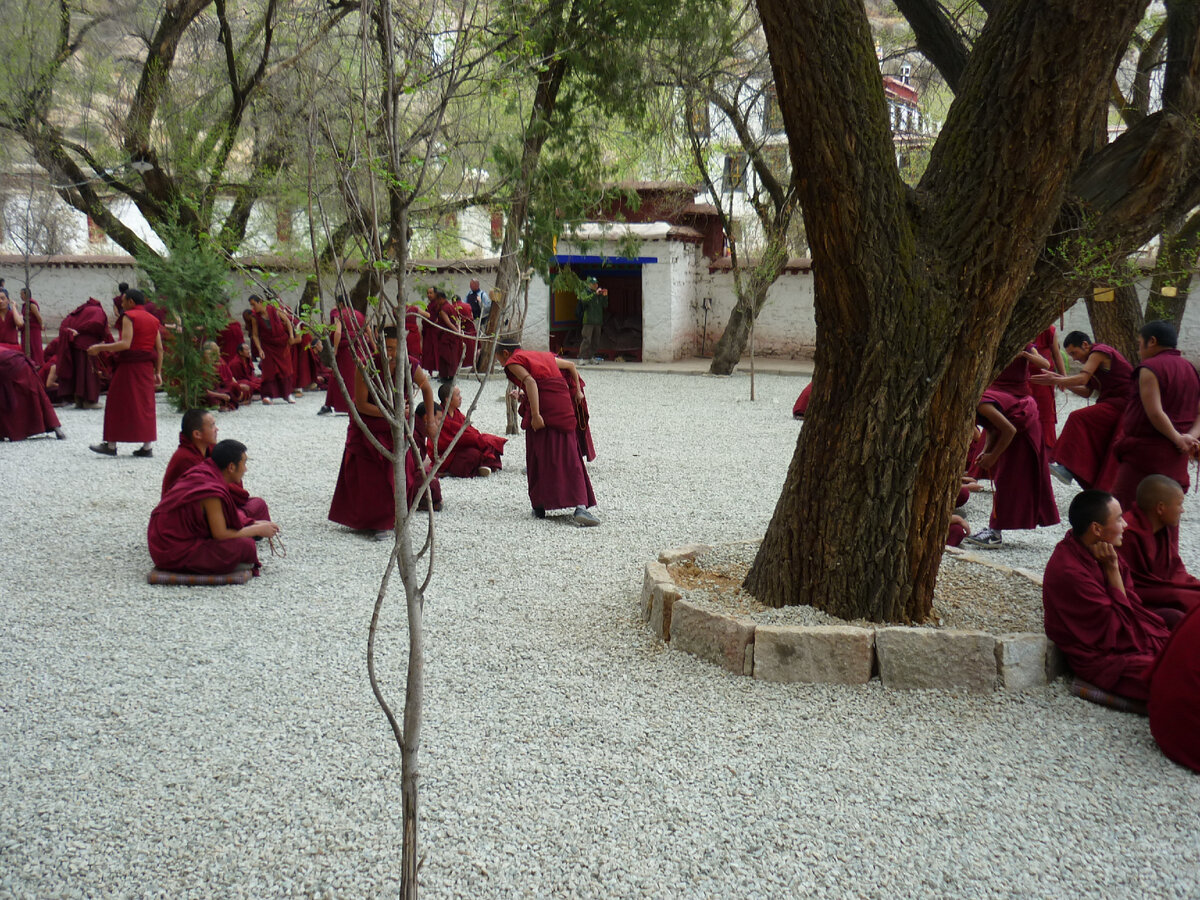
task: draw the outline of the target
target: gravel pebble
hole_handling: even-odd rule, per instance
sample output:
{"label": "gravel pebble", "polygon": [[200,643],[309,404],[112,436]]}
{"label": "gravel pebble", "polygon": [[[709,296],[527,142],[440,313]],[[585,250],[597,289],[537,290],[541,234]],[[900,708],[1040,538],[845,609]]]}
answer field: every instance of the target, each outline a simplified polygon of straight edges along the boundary
{"label": "gravel pebble", "polygon": [[[586,370],[598,458],[591,468],[602,527],[576,529],[563,516],[534,520],[525,494],[523,440],[510,441],[503,472],[485,480],[445,481],[446,508],[437,518],[437,568],[426,601],[428,671],[421,766],[421,880],[428,897],[1147,897],[1195,897],[1200,866],[1200,778],[1161,757],[1143,720],[1078,701],[1060,684],[1022,694],[973,695],[754,682],[661,647],[638,621],[642,566],[666,546],[760,539],[778,495],[799,429],[789,412],[804,379],[760,375],[752,404],[747,380],[616,372]],[[388,549],[326,521],[347,419],[315,416],[321,397],[308,394],[295,405],[258,406],[219,416],[220,433],[250,446],[248,486],[283,524],[289,553],[246,587],[190,589],[146,585],[145,528],[174,439],[176,416],[160,403],[160,441],[153,460],[100,458],[86,449],[102,429],[99,411],[62,411],[67,439],[0,445],[4,558],[0,597],[0,900],[22,897],[394,897],[401,839],[398,753],[367,686],[364,662],[366,627]],[[378,671],[394,704],[402,702],[407,642],[403,603],[395,596],[384,607]],[[1038,571],[1063,527],[1007,536],[996,559]],[[484,430],[503,430],[502,386],[488,387],[475,419]],[[1184,559],[1195,549],[1195,527],[1187,523]]]}

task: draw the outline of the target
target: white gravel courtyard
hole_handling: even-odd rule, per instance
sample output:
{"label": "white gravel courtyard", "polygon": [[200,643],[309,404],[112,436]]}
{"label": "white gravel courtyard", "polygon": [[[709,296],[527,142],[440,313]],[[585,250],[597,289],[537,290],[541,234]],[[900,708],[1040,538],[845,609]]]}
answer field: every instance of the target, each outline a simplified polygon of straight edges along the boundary
{"label": "white gravel courtyard", "polygon": [[[1144,720],[1074,699],[1061,683],[1025,694],[974,695],[759,683],[663,648],[638,621],[642,566],[664,547],[762,537],[799,432],[790,409],[806,378],[759,375],[757,403],[748,402],[748,380],[593,369],[585,369],[598,460],[590,465],[601,528],[532,518],[525,489],[523,437],[510,438],[503,472],[486,480],[443,479],[445,510],[437,516],[438,568],[426,602],[428,662],[421,790],[422,892],[429,898],[1086,897],[1200,897],[1200,777],[1161,756]],[[366,625],[388,548],[326,521],[348,419],[314,415],[323,400],[311,393],[294,405],[255,406],[217,417],[221,435],[249,445],[248,490],[268,502],[290,551],[245,587],[190,588],[147,585],[146,524],[177,437],[179,418],[159,395],[159,439],[153,460],[99,457],[86,448],[101,437],[102,411],[59,410],[69,439],[0,444],[0,535],[0,898],[395,897],[401,837],[398,751],[366,683]],[[395,593],[386,610],[380,667],[394,706],[402,705],[406,642],[402,594]],[[997,560],[1040,570],[1066,524],[1032,533],[1007,532]],[[474,418],[480,429],[503,433],[502,385],[490,384]],[[1189,496],[1183,560],[1196,572],[1200,515]],[[971,526],[985,524],[987,494],[972,497]],[[1056,484],[1062,510],[1074,491]]]}

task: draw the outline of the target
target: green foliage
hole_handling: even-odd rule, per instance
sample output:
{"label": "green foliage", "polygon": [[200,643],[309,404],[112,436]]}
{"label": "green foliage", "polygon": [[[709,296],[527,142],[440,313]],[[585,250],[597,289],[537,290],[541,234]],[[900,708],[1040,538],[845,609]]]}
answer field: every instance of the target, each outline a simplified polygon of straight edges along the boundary
{"label": "green foliage", "polygon": [[215,376],[214,364],[204,359],[204,343],[215,338],[228,321],[226,293],[230,280],[228,263],[223,255],[206,236],[198,238],[177,226],[169,226],[161,229],[169,252],[161,257],[148,254],[139,259],[139,266],[150,281],[155,299],[168,310],[170,319],[179,328],[172,336],[163,364],[164,384],[171,400],[179,411],[205,406],[205,392]]}

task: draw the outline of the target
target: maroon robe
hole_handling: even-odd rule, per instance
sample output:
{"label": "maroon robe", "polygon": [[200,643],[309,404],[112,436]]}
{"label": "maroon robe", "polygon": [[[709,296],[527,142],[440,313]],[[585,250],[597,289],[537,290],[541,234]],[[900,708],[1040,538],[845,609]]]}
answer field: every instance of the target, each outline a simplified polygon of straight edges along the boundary
{"label": "maroon robe", "polygon": [[801,392],[796,401],[793,408],[793,416],[797,418],[803,418],[806,414],[810,401],[812,390],[812,382],[810,382]]}
{"label": "maroon robe", "polygon": [[159,497],[164,497],[177,480],[192,468],[208,458],[208,453],[203,453],[197,448],[189,437],[181,432],[179,436],[179,445],[169,461],[164,474]]}
{"label": "maroon robe", "polygon": [[441,307],[441,300],[436,298],[429,302],[426,309],[427,317],[421,319],[421,350],[420,365],[427,372],[431,374],[437,370],[440,357],[440,345],[442,333],[433,323],[437,321],[437,312]]}
{"label": "maroon robe", "polygon": [[450,328],[441,319],[440,312],[445,312],[451,323],[456,323],[457,318],[454,305],[448,301],[439,301],[436,314],[431,305],[431,317],[440,328],[430,330],[438,332],[437,366],[439,379],[450,380],[456,376],[462,360],[463,340],[459,334],[446,329]]}
{"label": "maroon robe", "polygon": [[[396,517],[393,464],[374,447],[351,417],[341,464],[328,516],[329,520],[354,529],[379,531],[394,529]],[[410,449],[405,455],[406,503],[412,508],[423,477],[422,468]],[[384,418],[363,413],[362,418],[381,445],[391,452],[394,448],[390,426]],[[441,502],[440,485],[435,478],[430,487],[430,494],[435,505]]]}
{"label": "maroon robe", "polygon": [[418,363],[424,368],[422,337],[420,321],[421,317],[418,313],[418,307],[410,305],[406,307],[405,323],[406,337],[406,348],[411,363]]}
{"label": "maroon robe", "polygon": [[1200,613],[1193,611],[1175,630],[1160,655],[1151,676],[1148,710],[1151,733],[1165,755],[1180,764],[1200,773],[1200,645]]}
{"label": "maroon robe", "polygon": [[220,354],[223,361],[228,362],[237,357],[241,345],[245,342],[245,338],[241,323],[230,320],[217,336],[217,342],[220,348]]}
{"label": "maroon robe", "polygon": [[21,337],[22,349],[31,360],[36,368],[40,369],[45,363],[45,353],[43,345],[43,327],[30,315],[31,307],[37,308],[40,315],[40,306],[37,301],[32,298],[22,304],[22,314],[26,321],[26,325],[21,331]]}
{"label": "maroon robe", "polygon": [[1067,468],[1083,488],[1110,486],[1117,470],[1112,448],[1120,419],[1131,396],[1133,367],[1121,354],[1109,345],[1094,344],[1090,353],[1100,353],[1110,358],[1108,372],[1099,367],[1092,377],[1090,386],[1099,391],[1097,403],[1070,413],[1055,447],[1054,460]]}
{"label": "maroon robe", "polygon": [[[365,315],[346,306],[345,313],[339,307],[330,311],[331,322],[341,321],[341,332],[335,353],[335,364],[352,399],[355,385],[356,356],[361,359],[369,355],[369,350],[365,350],[363,343],[364,339]],[[331,371],[328,381],[324,405],[331,408],[336,412],[349,413],[349,405],[336,377]]]}
{"label": "maroon robe", "polygon": [[155,373],[157,357],[155,347],[159,329],[157,317],[135,306],[126,312],[126,317],[133,322],[133,334],[130,348],[116,354],[116,365],[105,406],[104,415],[103,438],[108,443],[145,443],[156,441]]}
{"label": "maroon robe", "polygon": [[1148,474],[1163,474],[1177,481],[1185,492],[1189,489],[1188,456],[1181,453],[1151,422],[1139,397],[1139,378],[1142,367],[1151,370],[1157,379],[1163,411],[1180,433],[1186,433],[1194,423],[1200,403],[1200,376],[1193,365],[1175,349],[1166,349],[1143,361],[1133,372],[1130,399],[1125,408],[1120,424],[1120,435],[1114,448],[1118,465],[1111,491],[1125,510],[1135,505],[1137,487]]}
{"label": "maroon robe", "polygon": [[42,382],[29,359],[19,350],[0,348],[0,439],[18,441],[30,436],[53,431],[61,425]]}
{"label": "maroon robe", "polygon": [[[984,392],[981,402],[994,404],[1016,428],[1016,433],[1008,447],[1000,455],[990,476],[995,487],[990,527],[997,530],[1012,529],[1026,529],[1058,523],[1060,519],[1045,455],[1036,402],[1031,396],[1015,397],[993,386]],[[981,415],[977,420],[986,430],[992,426]]]}
{"label": "maroon robe", "polygon": [[458,324],[463,336],[461,340],[463,354],[462,358],[467,367],[473,370],[477,352],[477,332],[472,310],[469,304],[460,300],[453,307],[458,320]]}
{"label": "maroon robe", "polygon": [[1145,700],[1149,692],[1149,678],[1155,659],[1170,636],[1162,619],[1143,605],[1134,588],[1127,566],[1121,561],[1120,567],[1125,589],[1124,595],[1108,586],[1100,564],[1085,545],[1069,531],[1052,553],[1044,574],[1043,593],[1045,634],[1063,653],[1078,676],[1105,690],[1130,698]]}
{"label": "maroon robe", "polygon": [[60,397],[67,399],[73,398],[88,403],[97,403],[100,394],[102,381],[107,371],[107,363],[98,357],[90,357],[85,351],[96,343],[112,343],[112,335],[108,327],[107,316],[100,302],[93,297],[64,317],[59,330],[59,349],[56,363]]}
{"label": "maroon robe", "polygon": [[1158,614],[1173,629],[1185,616],[1200,605],[1200,580],[1188,573],[1178,553],[1178,526],[1163,526],[1156,534],[1152,531],[1151,524],[1143,511],[1135,505],[1123,513],[1127,525],[1118,553],[1129,568],[1136,591],[1145,606]]}
{"label": "maroon robe", "polygon": [[544,510],[595,506],[596,500],[583,458],[586,453],[587,442],[571,392],[571,388],[551,353],[522,350],[513,352],[505,365],[505,373],[510,382],[523,387],[510,370],[513,365],[522,365],[536,381],[539,395],[539,410],[546,427],[535,431],[530,427],[531,415],[527,399],[520,404],[521,424],[525,431],[528,492],[532,508]]}
{"label": "maroon robe", "polygon": [[286,305],[282,310],[292,324],[295,334],[301,339],[290,347],[294,377],[294,386],[303,390],[324,381],[324,369],[316,352],[312,347],[312,336],[305,326],[305,322]]}
{"label": "maroon robe", "polygon": [[0,349],[5,349],[23,352],[21,344],[21,331],[16,324],[15,311],[10,299],[10,304],[5,310],[4,315],[0,317]]}
{"label": "maroon robe", "polygon": [[288,332],[280,312],[272,306],[267,305],[265,315],[254,314],[258,324],[258,336],[262,351],[260,392],[264,399],[275,397],[284,398],[293,393],[295,381],[291,350],[288,340]]}
{"label": "maroon robe", "polygon": [[456,434],[462,433],[439,468],[439,474],[446,474],[456,477],[475,477],[482,465],[498,471],[502,468],[502,455],[507,438],[483,433],[466,423],[465,417],[460,409],[446,414],[437,438],[437,454],[445,454]]}
{"label": "maroon robe", "polygon": [[[994,380],[990,386],[1016,397],[1032,396],[1029,381],[1030,371],[1030,362],[1023,356],[1018,355]],[[1023,348],[1027,353],[1036,350],[1034,344],[1030,343]]]}
{"label": "maroon robe", "polygon": [[254,539],[249,537],[218,539],[213,538],[200,500],[216,496],[220,500],[228,528],[237,530],[250,524],[239,511],[229,486],[212,459],[205,459],[190,469],[176,481],[151,514],[147,532],[149,552],[156,567],[167,571],[206,574],[228,574],[241,564],[250,564],[257,575],[260,564]]}
{"label": "maroon robe", "polygon": [[239,355],[234,358],[229,364],[230,373],[238,384],[248,389],[251,395],[258,393],[261,387],[261,379],[255,375],[252,363]]}
{"label": "maroon robe", "polygon": [[[1055,448],[1057,415],[1056,402],[1056,388],[1049,385],[1041,385],[1029,383],[1029,389],[1037,404],[1043,436],[1044,445],[1048,450]],[[1037,336],[1034,341],[1034,347],[1040,354],[1051,362],[1050,372],[1056,372],[1054,353],[1055,326],[1051,325]]]}

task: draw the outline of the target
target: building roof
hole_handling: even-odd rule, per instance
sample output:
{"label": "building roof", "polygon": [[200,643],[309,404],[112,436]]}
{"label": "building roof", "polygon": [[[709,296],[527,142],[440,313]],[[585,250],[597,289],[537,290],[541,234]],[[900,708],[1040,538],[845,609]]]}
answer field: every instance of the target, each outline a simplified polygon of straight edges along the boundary
{"label": "building roof", "polygon": [[[811,272],[812,268],[812,260],[808,257],[793,257],[788,260],[783,271],[790,273]],[[709,274],[724,271],[732,271],[732,261],[730,257],[721,257],[709,261]],[[739,267],[743,267],[748,264],[743,261]]]}

